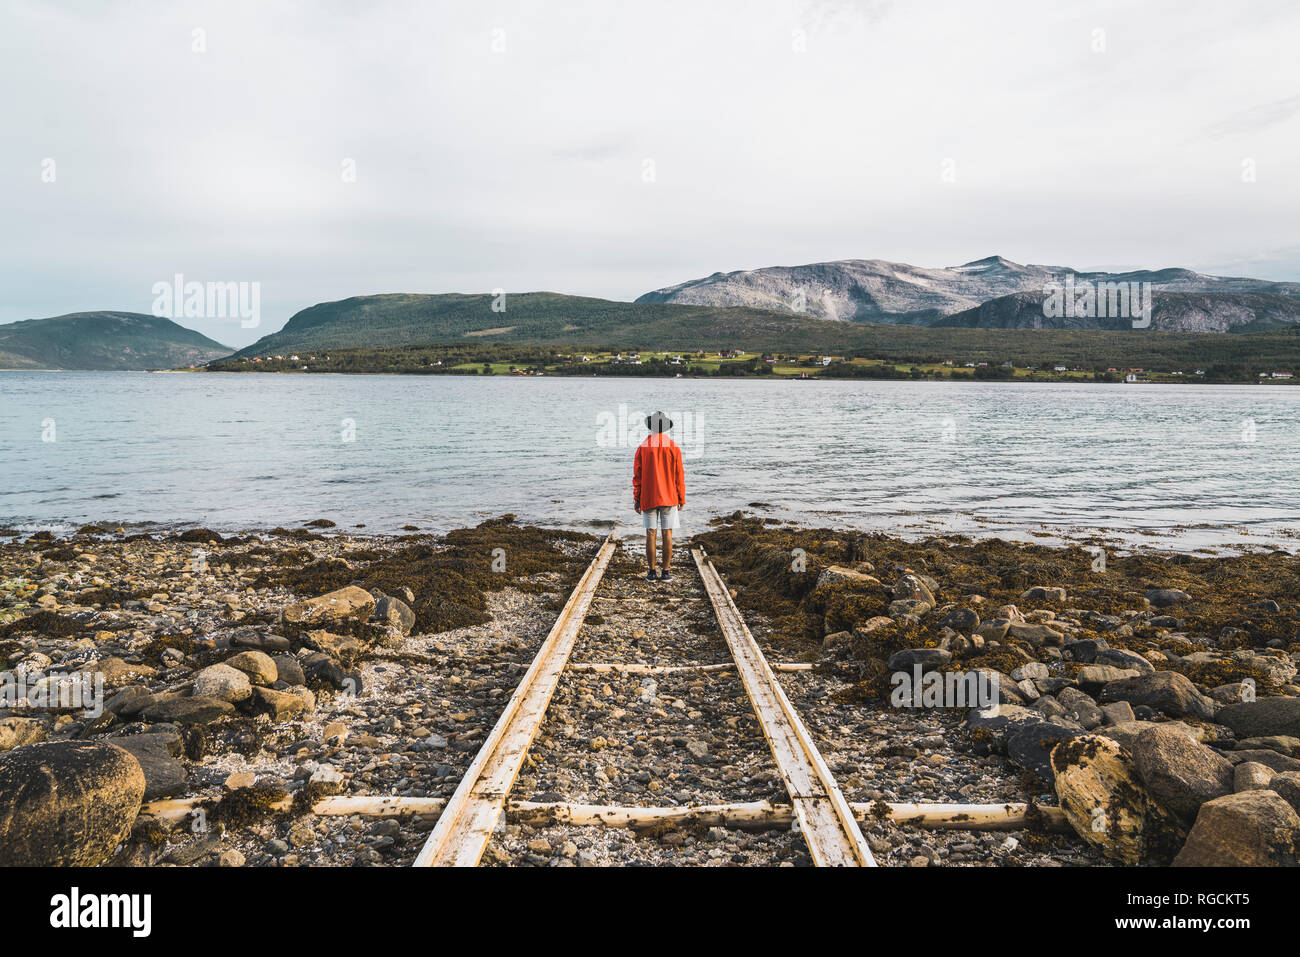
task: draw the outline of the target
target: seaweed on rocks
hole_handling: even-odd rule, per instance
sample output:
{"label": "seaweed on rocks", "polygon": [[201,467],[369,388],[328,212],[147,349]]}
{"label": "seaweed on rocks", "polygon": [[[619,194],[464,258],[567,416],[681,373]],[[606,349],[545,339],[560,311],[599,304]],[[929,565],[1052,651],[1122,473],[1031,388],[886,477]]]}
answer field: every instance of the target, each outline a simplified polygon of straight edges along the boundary
{"label": "seaweed on rocks", "polygon": [[261,823],[285,812],[277,806],[289,798],[288,792],[269,784],[254,784],[228,791],[218,800],[209,804],[207,809],[213,820],[224,824],[231,828],[239,828]]}
{"label": "seaweed on rocks", "polygon": [[[572,555],[556,546],[561,542],[580,544],[594,543],[597,539],[589,534],[515,525],[513,521],[487,520],[474,528],[454,530],[439,544],[423,541],[405,546],[365,564],[332,559],[315,562],[300,568],[268,569],[255,583],[255,588],[282,585],[304,595],[317,595],[353,584],[397,595],[409,587],[416,596],[411,606],[416,616],[415,631],[422,634],[437,633],[489,621],[484,593],[510,586],[525,592],[542,593],[571,587],[590,556]],[[561,582],[536,580],[550,572],[561,572]],[[339,631],[342,623],[331,623],[330,630]]]}
{"label": "seaweed on rocks", "polygon": [[179,731],[182,741],[182,750],[187,759],[193,762],[199,762],[210,752],[213,744],[211,731],[205,726],[200,724],[188,724],[180,726]]}
{"label": "seaweed on rocks", "polygon": [[205,528],[194,528],[175,535],[173,540],[184,543],[212,543],[221,544],[227,541],[218,533]]}
{"label": "seaweed on rocks", "polygon": [[[815,640],[835,631],[849,631],[887,610],[887,589],[906,569],[932,577],[939,584],[938,603],[964,605],[968,596],[979,596],[982,618],[1003,604],[1058,613],[1079,606],[1099,615],[1124,617],[1129,629],[1079,627],[1074,637],[1104,637],[1112,647],[1143,651],[1165,641],[1172,629],[1145,624],[1156,616],[1174,616],[1178,623],[1176,643],[1186,651],[1198,648],[1222,651],[1266,647],[1300,651],[1300,556],[1278,551],[1211,557],[1143,552],[1107,555],[1105,571],[1094,570],[1095,553],[1078,546],[1060,547],[957,536],[910,541],[878,533],[865,534],[822,528],[771,527],[737,512],[695,536],[692,543],[704,546],[726,579],[741,609],[768,616],[777,630]],[[858,647],[857,653],[882,654],[902,640],[933,646],[940,630],[938,614],[923,617],[918,634],[884,633],[871,648]],[[821,571],[832,564],[852,566],[864,562],[873,566],[881,587],[859,582],[816,584]],[[1207,684],[1260,676],[1245,664],[1223,663],[1202,670]],[[1067,598],[1025,598],[1025,591],[1036,586],[1064,587]],[[1000,654],[1008,671],[1024,660],[1009,640]],[[1165,589],[1187,595],[1158,608],[1153,601],[1170,601]]]}
{"label": "seaweed on rocks", "polygon": [[310,813],[318,801],[337,792],[337,788],[323,783],[306,781],[301,788],[294,793],[290,811],[293,816],[302,816]]}
{"label": "seaweed on rocks", "polygon": [[86,630],[86,625],[74,618],[54,611],[43,610],[0,626],[0,638],[7,638],[15,634],[34,633],[46,638],[67,637]]}
{"label": "seaweed on rocks", "polygon": [[301,541],[319,541],[324,540],[324,536],[313,533],[305,529],[295,529],[291,530],[278,526],[269,531],[268,535],[281,538],[286,538]]}

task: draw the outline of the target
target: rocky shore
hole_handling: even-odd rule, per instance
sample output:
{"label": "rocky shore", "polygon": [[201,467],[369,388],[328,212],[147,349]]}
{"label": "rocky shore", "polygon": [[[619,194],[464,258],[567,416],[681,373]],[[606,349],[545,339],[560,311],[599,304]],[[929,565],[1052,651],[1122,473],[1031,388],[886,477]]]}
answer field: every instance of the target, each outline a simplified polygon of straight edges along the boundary
{"label": "rocky shore", "polygon": [[936,691],[936,703],[894,708],[930,721],[963,720],[943,735],[944,743],[996,758],[1019,777],[1020,799],[1059,804],[1080,840],[1119,864],[1230,865],[1295,865],[1300,851],[1300,577],[1300,558],[1281,551],[1214,558],[1150,554],[1100,556],[1088,550],[947,537],[916,542],[830,530],[790,529],[736,515],[695,539],[709,549],[747,613],[774,621],[781,646],[817,662],[817,670],[854,682],[840,700],[888,709],[903,679],[921,675],[934,688],[964,687],[948,678],[975,678],[995,692],[989,705],[965,708]]}
{"label": "rocky shore", "polygon": [[[598,542],[591,535],[519,526],[509,516],[445,535],[367,536],[337,533],[329,522],[229,537],[201,529],[155,537],[90,525],[69,536],[0,537],[0,863],[245,866],[409,865],[437,815],[311,814],[328,795],[446,799],[488,734]],[[1300,835],[1300,687],[1295,686],[1300,575],[1295,556],[1276,554],[1213,560],[1132,555],[1097,573],[1087,551],[949,539],[910,543],[884,536],[779,527],[736,515],[702,536],[770,661],[806,665],[779,676],[851,802],[1059,803],[1073,830],[929,831],[879,820],[862,827],[882,864],[1045,866],[1106,863],[1293,864]],[[730,661],[695,573],[681,558],[672,591],[646,589],[630,556],[613,561],[572,656],[573,664],[617,663],[630,671],[567,670],[513,796],[529,801],[665,807],[786,798],[735,671],[697,669]],[[624,830],[510,819],[489,846],[485,864],[550,866],[615,864],[806,865],[806,847],[788,827]],[[895,706],[892,676],[980,672],[997,688],[997,707]]]}

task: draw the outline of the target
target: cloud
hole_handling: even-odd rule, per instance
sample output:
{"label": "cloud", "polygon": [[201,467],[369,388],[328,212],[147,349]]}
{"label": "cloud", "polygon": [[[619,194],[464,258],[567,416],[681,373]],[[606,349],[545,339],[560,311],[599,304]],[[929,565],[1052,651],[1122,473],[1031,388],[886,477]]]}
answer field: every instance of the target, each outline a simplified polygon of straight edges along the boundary
{"label": "cloud", "polygon": [[[1190,3],[1171,19],[1165,6],[1011,0],[993,7],[951,0],[915,4],[734,0],[623,5],[584,0],[472,4],[150,1],[106,6],[10,0],[0,8],[0,322],[93,309],[149,311],[153,284],[179,273],[198,281],[260,281],[263,326],[194,322],[214,339],[242,346],[312,303],[368,293],[544,289],[621,299],[716,271],[858,257],[945,266],[998,252],[1028,262],[1229,262],[1292,245],[1300,216],[1300,131],[1292,119],[1300,67],[1291,47],[1300,11],[1282,4],[1241,16],[1218,5]],[[1258,180],[1243,183],[1237,129],[1261,135],[1249,148]],[[1207,116],[1223,116],[1221,139],[1200,136]],[[42,182],[43,160],[56,161],[57,181]],[[1300,280],[1300,259],[1273,265]],[[1106,30],[1105,53],[1093,51],[1096,28]]]}
{"label": "cloud", "polygon": [[1213,139],[1258,132],[1289,120],[1300,111],[1300,95],[1256,106],[1233,114],[1205,128],[1205,135]]}

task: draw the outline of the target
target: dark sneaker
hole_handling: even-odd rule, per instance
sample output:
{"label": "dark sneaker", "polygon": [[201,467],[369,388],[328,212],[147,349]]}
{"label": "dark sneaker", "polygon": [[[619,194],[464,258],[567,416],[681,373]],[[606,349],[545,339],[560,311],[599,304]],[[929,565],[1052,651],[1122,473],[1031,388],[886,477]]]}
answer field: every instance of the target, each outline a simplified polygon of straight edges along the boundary
{"label": "dark sneaker", "polygon": [[645,576],[645,580],[650,581],[654,581],[658,580],[655,572],[653,569],[648,571]]}
{"label": "dark sneaker", "polygon": [[660,576],[660,581],[668,581],[672,580],[672,575],[668,569],[664,569]]}

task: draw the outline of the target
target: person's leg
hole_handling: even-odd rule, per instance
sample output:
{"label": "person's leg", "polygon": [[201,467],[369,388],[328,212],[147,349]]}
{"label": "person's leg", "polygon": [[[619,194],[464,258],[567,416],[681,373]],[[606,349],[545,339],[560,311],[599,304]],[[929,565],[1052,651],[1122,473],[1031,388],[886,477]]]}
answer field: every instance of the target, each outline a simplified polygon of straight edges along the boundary
{"label": "person's leg", "polygon": [[664,543],[663,548],[663,572],[669,572],[672,558],[672,539],[673,533],[671,529],[664,529],[663,532]]}
{"label": "person's leg", "polygon": [[657,568],[655,562],[656,554],[656,530],[652,528],[646,530],[646,557],[648,570],[652,572]]}

